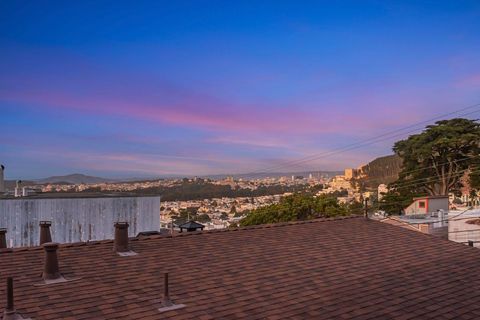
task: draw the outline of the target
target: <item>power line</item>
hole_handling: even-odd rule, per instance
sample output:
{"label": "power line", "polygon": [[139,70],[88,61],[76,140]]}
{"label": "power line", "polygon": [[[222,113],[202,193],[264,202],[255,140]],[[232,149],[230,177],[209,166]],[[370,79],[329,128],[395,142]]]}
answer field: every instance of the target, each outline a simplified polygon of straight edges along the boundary
{"label": "power line", "polygon": [[[427,170],[436,167],[432,165],[432,166],[406,171],[402,171],[401,173],[404,174],[408,174],[416,172],[421,171]],[[367,182],[385,179],[385,177],[379,177],[375,178],[359,178],[358,182]],[[465,161],[473,158],[480,157],[480,155],[472,155],[461,159],[453,161],[455,163],[457,163]],[[445,162],[443,163],[438,164],[435,166],[440,166],[451,163],[452,162]],[[399,175],[389,175],[386,177],[396,177]],[[421,178],[424,179],[428,179],[426,178]],[[412,181],[407,181],[410,182]]]}
{"label": "power line", "polygon": [[[244,174],[241,176],[248,177],[267,175],[273,171],[276,170],[294,165],[298,165],[307,162],[330,156],[336,154],[355,149],[398,136],[413,132],[419,130],[418,126],[453,115],[458,115],[465,116],[480,111],[480,110],[476,110],[462,114],[462,112],[479,107],[480,103],[478,104],[472,105],[449,113],[443,114],[433,118],[416,123],[411,125],[378,135],[377,137],[363,140],[348,145],[344,147],[338,148],[326,153],[316,154],[295,160],[289,161],[283,164],[263,169],[264,170]],[[415,128],[416,129],[404,133],[405,129]],[[395,133],[400,133],[392,136],[391,135]]]}
{"label": "power line", "polygon": [[[390,189],[397,189],[412,185],[420,184],[424,183],[425,184],[429,184],[433,182],[440,182],[444,179],[440,177],[428,177],[424,178],[421,178],[413,180],[406,180],[400,183],[393,184]],[[451,175],[450,178],[455,177],[462,176],[467,172],[471,170],[471,173],[477,173],[480,167],[476,166],[476,167],[469,168],[462,170],[458,171],[458,172]]]}
{"label": "power line", "polygon": [[[432,224],[436,223],[447,222],[460,216],[464,214],[469,211],[471,211],[474,209],[467,209],[452,217],[448,217],[444,219],[440,220],[432,221],[427,221],[421,223],[423,224]],[[403,222],[408,223],[408,222],[403,221]]]}

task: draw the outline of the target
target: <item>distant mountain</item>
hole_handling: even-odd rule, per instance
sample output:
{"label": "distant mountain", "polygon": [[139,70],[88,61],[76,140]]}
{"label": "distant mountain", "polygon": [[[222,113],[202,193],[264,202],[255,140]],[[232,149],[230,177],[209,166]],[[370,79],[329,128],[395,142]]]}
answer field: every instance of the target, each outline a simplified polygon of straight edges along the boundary
{"label": "distant mountain", "polygon": [[377,158],[365,165],[359,168],[363,177],[355,179],[358,182],[364,185],[368,189],[372,189],[376,188],[381,184],[388,184],[396,181],[401,170],[402,160],[399,156],[395,155],[390,155]]}
{"label": "distant mountain", "polygon": [[112,182],[116,180],[97,177],[80,174],[69,174],[71,175],[59,176],[54,176],[43,179],[37,180],[36,181],[37,184],[55,183],[56,184],[92,184],[108,182]]}

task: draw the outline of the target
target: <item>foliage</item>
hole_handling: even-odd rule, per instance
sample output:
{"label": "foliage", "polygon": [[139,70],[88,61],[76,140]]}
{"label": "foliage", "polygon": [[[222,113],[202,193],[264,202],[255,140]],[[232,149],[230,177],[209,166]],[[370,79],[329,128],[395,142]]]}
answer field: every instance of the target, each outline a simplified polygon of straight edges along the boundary
{"label": "foliage", "polygon": [[434,125],[430,125],[420,134],[412,135],[405,140],[399,141],[394,145],[393,150],[403,161],[403,166],[398,180],[392,187],[398,189],[405,188],[414,193],[426,193],[430,195],[447,195],[449,191],[458,190],[461,186],[460,180],[466,169],[475,169],[479,163],[478,155],[480,151],[480,125],[474,120],[456,118],[456,119],[438,121]]}
{"label": "foliage", "polygon": [[[177,201],[198,200],[227,197],[233,198],[240,197],[253,197],[282,194],[288,192],[296,192],[305,190],[308,185],[295,185],[291,186],[277,185],[260,185],[257,189],[253,190],[246,188],[245,189],[241,188],[232,189],[230,185],[218,185],[206,180],[189,181],[188,179],[184,179],[179,184],[167,187],[165,186],[133,190],[132,193],[147,195],[161,195],[161,201]],[[84,190],[83,192],[100,192],[100,188],[96,189],[93,187]]]}
{"label": "foliage", "polygon": [[250,212],[250,210],[245,210],[241,212],[238,212],[240,211],[235,212],[234,217],[240,217],[244,215],[248,215]]}
{"label": "foliage", "polygon": [[414,197],[419,195],[410,193],[409,191],[404,189],[398,190],[391,189],[389,192],[385,193],[381,199],[376,205],[377,209],[385,211],[389,215],[399,215],[403,214],[403,210],[412,203]]}
{"label": "foliage", "polygon": [[364,204],[356,201],[348,205],[347,210],[349,214],[356,215],[362,215],[364,212]]}
{"label": "foliage", "polygon": [[278,204],[274,204],[254,210],[239,222],[243,226],[271,223],[313,219],[318,216],[329,217],[348,214],[348,207],[340,205],[335,197],[331,195],[323,195],[316,197],[308,193],[297,193],[283,198]]}
{"label": "foliage", "polygon": [[223,212],[222,212],[220,216],[220,219],[223,220],[228,220],[229,217],[227,213]]}
{"label": "foliage", "polygon": [[179,214],[172,217],[174,223],[178,225],[186,222],[190,220],[197,220],[198,218],[197,213],[198,207],[187,207],[189,208],[179,210]]}
{"label": "foliage", "polygon": [[211,219],[208,214],[201,214],[197,216],[196,215],[195,221],[197,221],[201,223],[203,223],[210,222],[211,220]]}
{"label": "foliage", "polygon": [[477,171],[471,172],[469,176],[469,180],[470,186],[472,189],[472,191],[476,192],[480,191],[480,173],[477,169]]}
{"label": "foliage", "polygon": [[318,184],[311,186],[309,189],[310,192],[315,193],[316,193],[323,190],[324,189],[324,185],[322,184]]}

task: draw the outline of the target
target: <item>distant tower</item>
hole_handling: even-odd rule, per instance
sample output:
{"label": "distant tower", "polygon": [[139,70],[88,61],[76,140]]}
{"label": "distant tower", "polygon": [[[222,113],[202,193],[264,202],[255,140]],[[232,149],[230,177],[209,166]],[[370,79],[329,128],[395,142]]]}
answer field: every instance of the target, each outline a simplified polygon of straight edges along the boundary
{"label": "distant tower", "polygon": [[4,193],[5,192],[5,188],[4,171],[5,167],[4,165],[0,165],[0,195]]}
{"label": "distant tower", "polygon": [[309,179],[312,180],[313,176],[311,172],[309,175]]}
{"label": "distant tower", "polygon": [[295,176],[293,174],[291,177],[292,182],[293,181],[295,180]]}

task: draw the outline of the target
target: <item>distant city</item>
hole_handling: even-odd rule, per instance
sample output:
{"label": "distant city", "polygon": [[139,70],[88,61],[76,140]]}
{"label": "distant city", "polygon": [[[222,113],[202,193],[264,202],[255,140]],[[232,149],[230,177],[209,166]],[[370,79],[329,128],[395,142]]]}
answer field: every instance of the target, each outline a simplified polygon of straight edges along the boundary
{"label": "distant city", "polygon": [[[161,196],[160,215],[160,227],[167,229],[172,227],[172,222],[176,226],[194,218],[205,225],[206,230],[227,228],[236,224],[250,212],[259,208],[279,203],[281,199],[296,192],[311,191],[318,195],[334,195],[339,203],[346,205],[374,197],[380,200],[382,192],[387,192],[386,182],[390,181],[388,175],[366,190],[358,182],[372,173],[372,169],[379,160],[388,161],[389,166],[397,160],[393,155],[377,159],[366,165],[362,165],[357,168],[347,168],[342,171],[322,171],[279,173],[261,173],[254,176],[242,175],[221,175],[205,177],[170,178],[136,181],[118,181],[79,174],[52,177],[34,181],[6,181],[3,198],[58,198],[121,195],[142,196]],[[393,175],[399,174],[395,171]]]}

